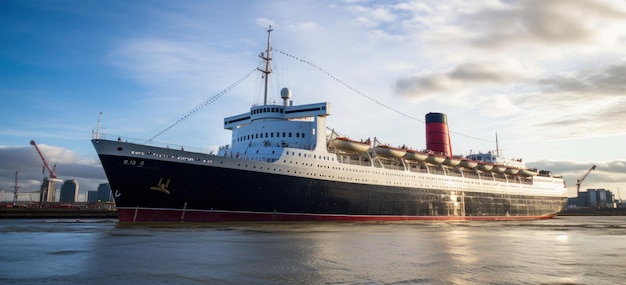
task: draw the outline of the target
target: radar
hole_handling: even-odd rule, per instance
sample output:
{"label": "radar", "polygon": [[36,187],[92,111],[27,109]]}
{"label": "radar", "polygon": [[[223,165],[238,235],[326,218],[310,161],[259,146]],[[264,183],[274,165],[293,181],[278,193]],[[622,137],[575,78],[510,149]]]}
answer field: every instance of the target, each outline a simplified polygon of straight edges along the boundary
{"label": "radar", "polygon": [[281,89],[281,98],[283,99],[287,99],[291,98],[291,91],[290,89],[285,87]]}
{"label": "radar", "polygon": [[289,102],[290,97],[291,99],[291,91],[290,89],[285,87],[286,88],[282,88],[281,93],[281,97],[283,100],[283,104],[284,106],[288,106]]}

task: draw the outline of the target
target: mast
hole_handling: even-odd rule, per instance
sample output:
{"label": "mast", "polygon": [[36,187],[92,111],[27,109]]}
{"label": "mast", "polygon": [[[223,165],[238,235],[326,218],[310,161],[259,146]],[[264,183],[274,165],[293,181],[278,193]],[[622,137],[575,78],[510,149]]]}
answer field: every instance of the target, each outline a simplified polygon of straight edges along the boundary
{"label": "mast", "polygon": [[99,112],[97,127],[96,132],[96,137],[94,138],[99,139],[100,137],[100,129],[102,114],[102,112]]}
{"label": "mast", "polygon": [[500,157],[500,152],[498,142],[497,131],[495,134],[496,150],[496,156],[499,157]]}
{"label": "mast", "polygon": [[271,55],[271,48],[270,44],[272,28],[270,24],[267,30],[268,35],[267,42],[267,48],[265,53],[262,53],[258,56],[261,58],[265,61],[265,69],[256,68],[260,71],[265,74],[264,77],[265,77],[264,96],[264,105],[267,105],[268,97],[268,95],[269,75],[272,71],[270,67]]}

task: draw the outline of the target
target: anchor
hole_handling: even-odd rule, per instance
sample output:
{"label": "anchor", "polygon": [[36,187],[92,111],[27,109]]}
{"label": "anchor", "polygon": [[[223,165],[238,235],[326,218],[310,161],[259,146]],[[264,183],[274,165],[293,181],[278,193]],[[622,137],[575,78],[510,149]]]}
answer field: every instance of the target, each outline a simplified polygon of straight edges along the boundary
{"label": "anchor", "polygon": [[157,182],[157,186],[152,186],[151,185],[150,190],[157,191],[164,193],[168,195],[170,194],[170,192],[167,188],[170,182],[170,179],[166,179],[168,180],[164,183],[161,182],[163,182],[163,178],[160,178],[158,184]]}

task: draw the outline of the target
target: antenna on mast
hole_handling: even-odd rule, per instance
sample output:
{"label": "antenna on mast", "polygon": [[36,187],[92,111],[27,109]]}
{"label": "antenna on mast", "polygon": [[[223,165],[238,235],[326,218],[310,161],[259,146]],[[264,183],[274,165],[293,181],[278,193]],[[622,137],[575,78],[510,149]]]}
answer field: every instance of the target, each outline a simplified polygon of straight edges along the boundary
{"label": "antenna on mast", "polygon": [[272,28],[270,24],[267,30],[268,35],[267,42],[267,48],[265,53],[262,53],[258,56],[261,58],[265,61],[265,69],[256,68],[260,71],[266,75],[264,75],[265,79],[264,102],[264,105],[267,105],[268,97],[268,95],[269,75],[272,71],[270,67],[271,55],[271,48],[270,44]]}

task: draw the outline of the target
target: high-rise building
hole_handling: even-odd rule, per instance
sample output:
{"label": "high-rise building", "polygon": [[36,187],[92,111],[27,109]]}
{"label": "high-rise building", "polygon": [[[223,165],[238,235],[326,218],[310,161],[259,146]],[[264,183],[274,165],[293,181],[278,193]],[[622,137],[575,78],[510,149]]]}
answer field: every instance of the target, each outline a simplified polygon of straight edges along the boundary
{"label": "high-rise building", "polygon": [[56,186],[55,182],[58,180],[56,179],[45,177],[43,180],[40,192],[40,205],[44,205],[47,202],[55,202],[56,196]]}
{"label": "high-rise building", "polygon": [[69,179],[64,182],[64,183],[61,188],[60,196],[59,201],[61,202],[68,203],[72,203],[77,202],[79,186],[78,181],[75,179]]}
{"label": "high-rise building", "polygon": [[568,198],[568,207],[582,207],[602,209],[613,208],[617,206],[614,200],[614,194],[609,190],[604,189],[600,188],[601,189],[589,189],[585,192],[579,192],[578,197],[572,198]]}
{"label": "high-rise building", "polygon": [[101,202],[114,202],[113,196],[112,194],[110,185],[107,183],[102,183],[104,184],[99,184],[98,189],[98,197],[97,199]]}
{"label": "high-rise building", "polygon": [[98,191],[88,191],[87,194],[87,202],[90,203],[97,203],[98,201]]}

